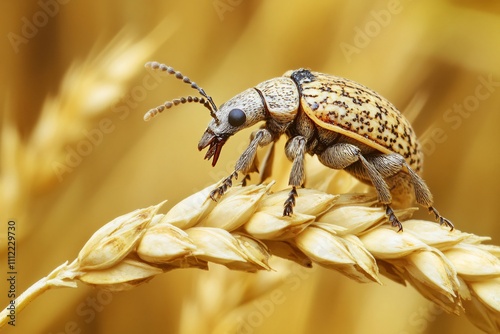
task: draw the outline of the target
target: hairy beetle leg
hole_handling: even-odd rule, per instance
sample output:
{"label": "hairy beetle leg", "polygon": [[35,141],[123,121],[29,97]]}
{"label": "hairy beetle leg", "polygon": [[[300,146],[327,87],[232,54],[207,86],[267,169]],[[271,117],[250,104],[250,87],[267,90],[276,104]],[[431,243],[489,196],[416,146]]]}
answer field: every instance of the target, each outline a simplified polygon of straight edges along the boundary
{"label": "hairy beetle leg", "polygon": [[450,228],[450,232],[451,231],[455,228],[454,227],[453,223],[449,220],[440,215],[438,211],[433,207],[432,206],[428,208],[429,212],[434,214],[435,215],[435,219],[438,220],[440,225],[446,224],[445,225]]}
{"label": "hairy beetle leg", "polygon": [[222,184],[218,187],[211,191],[209,195],[212,200],[216,201],[225,194],[225,193],[232,185],[232,180],[233,176],[236,180],[238,177],[238,172],[235,171],[222,181]]}
{"label": "hairy beetle leg", "polygon": [[401,223],[395,214],[392,208],[388,205],[386,205],[386,214],[388,217],[390,222],[393,227],[398,227],[398,232],[402,232],[403,231],[403,227]]}
{"label": "hairy beetle leg", "polygon": [[288,197],[284,203],[284,207],[283,216],[291,216],[293,213],[293,206],[294,208],[296,202],[295,199],[298,195],[295,185],[293,187],[288,196]]}

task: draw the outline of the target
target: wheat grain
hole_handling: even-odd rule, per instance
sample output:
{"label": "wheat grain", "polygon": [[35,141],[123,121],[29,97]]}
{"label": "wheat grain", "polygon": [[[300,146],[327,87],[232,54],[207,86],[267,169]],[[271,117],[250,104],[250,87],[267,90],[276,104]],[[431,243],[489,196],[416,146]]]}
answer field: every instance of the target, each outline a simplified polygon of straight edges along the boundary
{"label": "wheat grain", "polygon": [[[208,263],[221,264],[232,270],[252,272],[271,269],[269,259],[272,254],[286,258],[307,267],[314,263],[339,272],[359,282],[380,282],[380,274],[400,283],[410,283],[424,296],[447,311],[459,315],[465,312],[478,327],[489,326],[488,331],[500,326],[500,302],[498,295],[500,276],[499,246],[481,244],[489,238],[443,228],[432,222],[409,219],[414,209],[399,210],[398,215],[406,220],[404,232],[399,233],[389,226],[382,207],[372,207],[373,199],[368,195],[351,194],[335,196],[311,189],[301,189],[295,217],[289,218],[280,215],[287,190],[271,193],[270,185],[234,186],[217,205],[208,197],[208,193],[216,184],[198,192],[177,204],[165,214],[157,213],[164,202],[148,208],[137,210],[119,217],[105,225],[92,236],[71,264],[63,264],[20,297],[18,312],[30,301],[48,289],[55,287],[75,287],[78,281],[115,291],[130,289],[166,271],[181,268],[208,268]],[[7,312],[3,311],[0,318],[0,324],[5,325]]]}

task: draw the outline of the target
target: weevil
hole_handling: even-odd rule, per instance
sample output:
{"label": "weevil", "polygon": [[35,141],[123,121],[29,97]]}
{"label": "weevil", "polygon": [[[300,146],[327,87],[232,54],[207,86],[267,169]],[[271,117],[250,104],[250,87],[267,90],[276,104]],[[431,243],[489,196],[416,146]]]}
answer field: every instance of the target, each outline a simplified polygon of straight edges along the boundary
{"label": "weevil", "polygon": [[168,101],[146,113],[143,119],[148,120],[164,110],[183,103],[195,102],[203,104],[210,112],[212,118],[198,145],[200,151],[208,147],[205,159],[212,159],[212,165],[216,166],[222,147],[230,137],[241,130],[264,121],[263,126],[253,134],[248,147],[236,162],[234,172],[224,179],[218,187],[209,194],[215,201],[225,193],[239,173],[246,175],[252,170],[258,147],[268,145],[278,140],[282,135],[286,135],[285,154],[292,164],[288,183],[292,188],[284,203],[283,216],[292,216],[298,194],[296,188],[303,185],[305,179],[304,162],[305,154],[316,155],[322,164],[333,169],[343,169],[361,181],[374,186],[379,202],[384,205],[388,218],[392,225],[402,231],[403,227],[391,207],[392,194],[414,196],[417,203],[427,208],[441,225],[446,224],[451,230],[455,227],[434,208],[432,194],[422,178],[423,154],[416,136],[408,120],[386,99],[374,91],[356,82],[339,77],[303,69],[287,71],[283,76],[265,81],[240,93],[217,108],[213,100],[201,87],[171,67],[155,62],[149,62],[146,67],[172,74],[198,91],[201,97],[188,96]]}

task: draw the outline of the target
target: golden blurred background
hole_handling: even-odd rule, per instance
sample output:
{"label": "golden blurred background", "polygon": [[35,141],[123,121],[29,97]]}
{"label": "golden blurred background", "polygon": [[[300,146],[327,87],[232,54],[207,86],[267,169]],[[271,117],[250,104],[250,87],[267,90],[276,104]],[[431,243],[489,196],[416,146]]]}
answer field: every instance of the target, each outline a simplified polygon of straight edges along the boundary
{"label": "golden blurred background", "polygon": [[[2,2],[0,26],[3,37],[0,67],[1,102],[0,173],[2,246],[5,240],[6,223],[10,218],[17,222],[17,292],[21,292],[63,262],[74,259],[85,242],[103,224],[124,213],[169,199],[164,210],[229,173],[251,131],[240,133],[228,142],[215,169],[195,148],[211,116],[199,105],[178,107],[147,124],[142,119],[144,112],[168,99],[196,92],[172,77],[152,75],[143,66],[146,61],[156,60],[175,67],[203,87],[217,104],[258,83],[300,67],[350,78],[378,91],[402,110],[407,110],[426,152],[424,176],[433,192],[437,208],[461,230],[491,237],[498,246],[500,237],[499,173],[500,75],[500,1],[447,0],[307,1],[281,0],[259,1],[236,0],[184,1],[101,1],[41,0],[37,2]],[[4,333],[173,333],[216,332],[217,323],[231,315],[241,320],[240,333],[475,333],[480,331],[465,318],[445,314],[410,287],[403,287],[383,278],[384,286],[358,284],[335,272],[320,268],[309,270],[295,268],[285,277],[278,262],[274,273],[245,274],[214,267],[208,272],[192,269],[172,271],[130,291],[111,294],[81,284],[77,289],[57,289],[46,292],[18,315],[16,327],[7,326]],[[0,292],[1,305],[9,303],[3,283]],[[276,289],[282,293],[276,302],[268,303]],[[1,250],[1,269],[6,261],[5,249]],[[423,209],[416,216],[432,220]]]}

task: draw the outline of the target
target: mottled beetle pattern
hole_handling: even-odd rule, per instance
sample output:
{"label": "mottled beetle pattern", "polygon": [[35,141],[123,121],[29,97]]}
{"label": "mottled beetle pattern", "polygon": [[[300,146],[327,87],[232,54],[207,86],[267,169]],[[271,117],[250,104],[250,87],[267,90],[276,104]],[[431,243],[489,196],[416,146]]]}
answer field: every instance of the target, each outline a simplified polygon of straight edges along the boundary
{"label": "mottled beetle pattern", "polygon": [[283,216],[292,216],[297,195],[297,188],[303,185],[305,179],[304,164],[305,154],[316,155],[322,164],[333,169],[343,169],[362,181],[375,187],[379,203],[384,204],[390,223],[401,231],[403,227],[391,207],[392,195],[409,196],[434,214],[439,223],[453,229],[453,224],[434,208],[432,194],[420,175],[422,171],[423,155],[416,136],[408,120],[386,99],[367,87],[350,80],[305,69],[289,71],[282,76],[265,81],[237,95],[217,108],[211,97],[194,82],[169,66],[150,61],[146,67],[172,74],[198,91],[202,97],[187,96],[169,101],[147,112],[143,119],[148,120],[164,110],[183,103],[194,102],[203,104],[210,112],[212,118],[198,145],[199,151],[208,148],[205,158],[212,159],[213,167],[217,163],[222,147],[231,135],[262,121],[264,125],[254,133],[248,147],[236,162],[235,169],[210,195],[215,200],[222,196],[232,184],[232,179],[238,177],[238,173],[247,174],[252,171],[258,146],[268,145],[278,140],[282,135],[286,135],[285,154],[292,163],[289,184],[292,188],[284,204]]}

